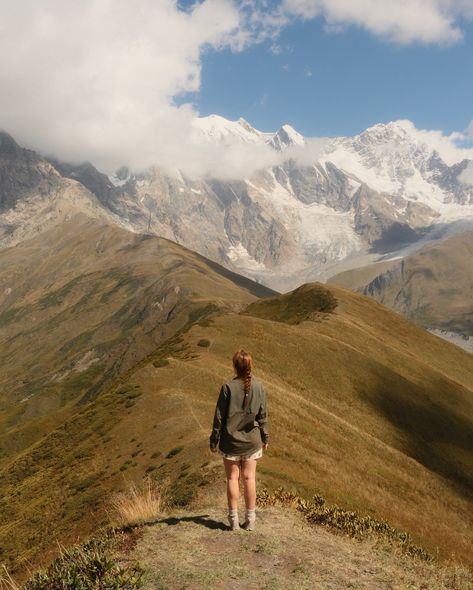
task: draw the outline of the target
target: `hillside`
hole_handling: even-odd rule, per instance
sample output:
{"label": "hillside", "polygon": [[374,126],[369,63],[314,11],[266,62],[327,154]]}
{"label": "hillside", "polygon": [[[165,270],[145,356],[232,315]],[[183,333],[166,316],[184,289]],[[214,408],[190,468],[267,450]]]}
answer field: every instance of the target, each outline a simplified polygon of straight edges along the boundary
{"label": "hillside", "polygon": [[[67,242],[77,257],[70,267],[63,261],[62,272],[76,267],[82,257],[91,256],[86,265],[90,270],[100,257],[96,249],[98,236],[112,232],[104,242],[106,267],[77,281],[81,291],[54,301],[54,309],[60,313],[55,334],[48,305],[33,314],[2,342],[2,359],[18,359],[17,377],[36,354],[41,366],[68,342],[73,344],[67,367],[100,344],[90,326],[102,322],[106,336],[117,339],[94,373],[82,373],[81,387],[74,390],[66,378],[55,385],[56,399],[50,389],[4,409],[0,479],[0,544],[5,562],[16,571],[49,558],[55,551],[54,539],[72,543],[107,523],[109,495],[148,474],[156,481],[170,480],[172,505],[185,506],[222,474],[219,462],[209,456],[207,439],[219,385],[231,376],[230,357],[240,345],[254,353],[257,375],[265,382],[271,401],[272,443],[259,471],[261,482],[271,487],[283,485],[307,496],[321,492],[329,502],[381,518],[410,533],[431,552],[467,562],[471,560],[473,488],[473,357],[417,327],[374,301],[335,286],[306,285],[287,295],[260,300],[256,297],[270,292],[214,266],[174,244],[148,236],[116,235],[116,229],[89,229],[86,219],[79,234],[67,233]],[[174,304],[162,298],[185,284],[187,297],[168,332],[176,332],[164,342],[163,314],[167,317]],[[28,334],[36,321],[41,326],[43,347],[38,348],[38,331],[28,350]],[[35,297],[25,288],[24,301],[16,306],[29,312]],[[122,274],[110,284],[112,263],[119,264]],[[164,307],[151,316],[144,312],[157,300]],[[65,367],[58,362],[48,365],[49,378]],[[25,352],[15,355],[14,342],[20,339]],[[119,362],[107,364],[120,349]],[[14,369],[4,374],[14,383]],[[119,346],[127,334],[126,352]],[[30,243],[32,257],[39,244]],[[106,367],[117,367],[107,376]],[[25,393],[16,391],[11,400]]]}
{"label": "hillside", "polygon": [[[83,514],[89,488],[77,464],[83,461],[88,478],[100,447],[100,440],[115,417],[91,403],[151,352],[186,326],[221,308],[238,310],[259,296],[269,295],[273,292],[231,272],[169,241],[151,236],[137,235],[79,214],[30,240],[0,252],[0,282],[3,286],[0,302],[0,543],[4,558],[18,556],[26,546],[28,554],[40,555],[56,533],[54,526],[48,534],[49,518],[56,519],[65,531],[71,526],[68,517]],[[49,446],[62,436],[66,437],[53,452]],[[135,392],[123,398],[124,404],[132,405]],[[96,422],[90,419],[90,411],[98,414]]]}
{"label": "hillside", "polygon": [[408,318],[428,328],[435,328],[473,337],[473,272],[472,268],[473,252],[473,232],[465,232],[425,246],[421,251],[404,259],[371,265],[341,273],[330,278],[328,282],[354,289],[373,298]]}

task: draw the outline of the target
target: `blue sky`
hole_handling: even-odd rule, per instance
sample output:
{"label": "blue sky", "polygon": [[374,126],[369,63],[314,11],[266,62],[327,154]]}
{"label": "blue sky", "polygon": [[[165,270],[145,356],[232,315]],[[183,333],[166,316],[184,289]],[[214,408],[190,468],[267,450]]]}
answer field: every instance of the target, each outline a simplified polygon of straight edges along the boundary
{"label": "blue sky", "polygon": [[242,116],[260,130],[274,130],[287,121],[306,135],[321,136],[353,135],[376,123],[405,118],[412,120],[419,129],[439,129],[447,133],[465,130],[473,118],[473,34],[472,25],[463,24],[464,38],[452,46],[411,44],[401,45],[387,41],[359,28],[350,27],[343,32],[334,33],[326,32],[321,18],[304,22],[296,22],[282,31],[277,41],[278,52],[271,51],[272,41],[256,45],[242,52],[233,52],[229,49],[205,52],[202,61],[202,82],[200,91],[192,98],[202,115],[217,113],[233,120]]}

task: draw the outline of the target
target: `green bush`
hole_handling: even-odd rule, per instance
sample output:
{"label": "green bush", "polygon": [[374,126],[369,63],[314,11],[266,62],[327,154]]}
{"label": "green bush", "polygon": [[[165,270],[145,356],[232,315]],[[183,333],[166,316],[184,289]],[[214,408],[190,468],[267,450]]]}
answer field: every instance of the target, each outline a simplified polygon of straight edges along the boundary
{"label": "green bush", "polygon": [[57,590],[62,589],[85,590],[136,590],[142,586],[143,571],[137,566],[118,566],[113,560],[110,554],[110,540],[98,540],[94,539],[81,546],[67,550],[61,557],[57,559],[45,570],[36,573],[25,584],[21,586],[21,590]]}
{"label": "green bush", "polygon": [[200,339],[197,344],[198,346],[203,347],[209,347],[211,343],[210,342],[208,339]]}

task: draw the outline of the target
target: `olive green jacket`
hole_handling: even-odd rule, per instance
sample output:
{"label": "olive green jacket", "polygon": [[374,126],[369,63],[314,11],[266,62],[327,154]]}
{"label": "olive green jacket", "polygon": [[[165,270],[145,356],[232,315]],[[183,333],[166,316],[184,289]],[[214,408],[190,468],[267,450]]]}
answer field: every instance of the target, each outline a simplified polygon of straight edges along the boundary
{"label": "olive green jacket", "polygon": [[213,427],[209,440],[211,449],[219,448],[224,454],[239,455],[251,454],[259,450],[269,440],[267,402],[266,393],[261,382],[252,377],[247,406],[243,411],[244,391],[243,381],[235,378],[222,385],[214,414]]}

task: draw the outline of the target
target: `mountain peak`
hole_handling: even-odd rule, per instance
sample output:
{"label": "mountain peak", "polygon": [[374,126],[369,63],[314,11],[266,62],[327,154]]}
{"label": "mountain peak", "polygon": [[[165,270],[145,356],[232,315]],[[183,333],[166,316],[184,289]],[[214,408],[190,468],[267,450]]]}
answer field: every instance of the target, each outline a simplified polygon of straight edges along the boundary
{"label": "mountain peak", "polygon": [[377,143],[385,142],[390,139],[397,138],[403,140],[411,138],[414,139],[418,131],[413,123],[409,120],[399,120],[386,123],[380,123],[370,127],[360,134],[359,137],[369,138]]}
{"label": "mountain peak", "polygon": [[233,138],[248,143],[258,143],[263,141],[265,134],[255,129],[245,119],[240,118],[236,121],[231,121],[219,115],[212,114],[208,116],[196,118],[192,124],[199,137],[209,141],[225,141]]}
{"label": "mountain peak", "polygon": [[273,146],[276,150],[281,151],[291,146],[305,146],[305,141],[304,137],[289,124],[284,124],[271,139],[269,143]]}
{"label": "mountain peak", "polygon": [[6,155],[10,156],[18,154],[21,149],[19,145],[15,141],[11,135],[4,131],[0,129],[0,155]]}

